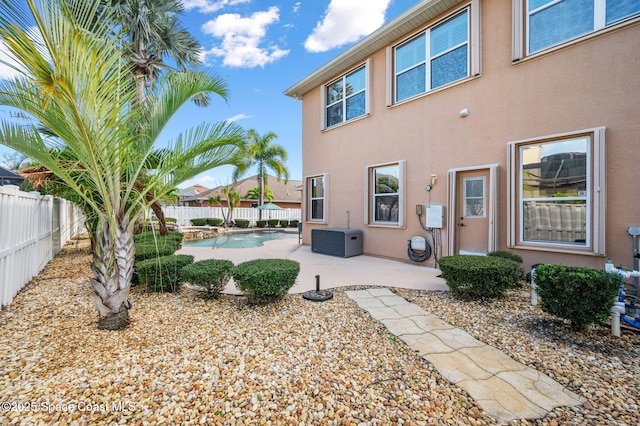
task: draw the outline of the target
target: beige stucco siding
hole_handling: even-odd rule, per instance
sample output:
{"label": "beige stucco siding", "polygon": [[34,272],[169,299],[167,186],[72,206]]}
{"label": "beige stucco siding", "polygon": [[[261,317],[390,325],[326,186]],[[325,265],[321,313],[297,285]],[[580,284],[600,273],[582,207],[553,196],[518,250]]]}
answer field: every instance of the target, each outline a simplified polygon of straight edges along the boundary
{"label": "beige stucco siding", "polygon": [[[511,60],[511,2],[500,0],[483,0],[482,5],[482,74],[452,86],[391,107],[386,106],[387,67],[385,49],[371,55],[371,115],[324,131],[320,131],[322,106],[319,86],[303,96],[303,176],[327,173],[329,177],[328,221],[327,225],[305,224],[303,239],[310,243],[310,230],[316,226],[359,228],[363,231],[364,253],[406,260],[406,242],[413,235],[427,235],[419,226],[414,212],[416,204],[442,204],[449,208],[447,174],[450,169],[498,163],[498,198],[497,249],[505,249],[507,238],[507,142],[606,126],[607,189],[606,255],[616,263],[631,264],[631,238],[626,233],[628,226],[640,226],[640,77],[640,24],[636,23],[515,64]],[[406,159],[406,226],[402,229],[367,226],[364,217],[364,170],[366,166]],[[525,265],[540,262],[586,265],[600,267],[606,259],[591,255],[560,254],[553,252],[517,250],[525,259]],[[447,240],[452,224],[446,223],[442,233],[444,254],[449,251]],[[425,189],[432,174],[438,174],[438,180],[430,194]],[[464,108],[469,108],[469,116],[461,118],[458,113]]]}

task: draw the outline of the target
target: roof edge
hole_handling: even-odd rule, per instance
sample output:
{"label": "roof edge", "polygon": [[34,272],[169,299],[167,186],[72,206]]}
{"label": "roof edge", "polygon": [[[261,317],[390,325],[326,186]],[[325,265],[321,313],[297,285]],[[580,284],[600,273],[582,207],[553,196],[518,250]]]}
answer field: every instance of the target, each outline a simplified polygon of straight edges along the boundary
{"label": "roof edge", "polygon": [[[301,99],[303,95],[335,75],[349,68],[380,49],[378,45],[382,43],[389,44],[398,38],[396,31],[406,26],[410,26],[415,29],[442,13],[444,4],[447,9],[466,0],[422,0],[414,5],[398,16],[349,48],[284,91],[285,95],[297,100]],[[405,33],[410,32],[407,27]],[[422,19],[416,20],[417,16]]]}

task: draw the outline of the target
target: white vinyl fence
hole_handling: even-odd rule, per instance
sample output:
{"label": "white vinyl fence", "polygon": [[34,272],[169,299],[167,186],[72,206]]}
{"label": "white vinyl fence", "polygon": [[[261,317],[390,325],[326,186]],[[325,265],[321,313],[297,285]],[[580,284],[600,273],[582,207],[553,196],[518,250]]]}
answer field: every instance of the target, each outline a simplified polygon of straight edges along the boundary
{"label": "white vinyl fence", "polygon": [[85,231],[84,220],[80,209],[69,201],[49,196],[43,196],[36,192],[21,192],[16,185],[0,186],[0,308],[10,304],[15,296],[61,249],[68,240]]}
{"label": "white vinyl fence", "polygon": [[[176,218],[178,226],[191,226],[190,220],[197,218],[223,218],[222,208],[218,207],[198,207],[176,206],[163,206],[163,212],[166,217]],[[272,219],[289,220],[300,220],[301,214],[301,209],[283,209],[281,210],[262,210],[262,220]],[[254,226],[258,219],[260,210],[256,208],[235,208],[233,211],[233,219],[245,219],[250,221],[250,226]],[[227,208],[223,208],[227,214]]]}

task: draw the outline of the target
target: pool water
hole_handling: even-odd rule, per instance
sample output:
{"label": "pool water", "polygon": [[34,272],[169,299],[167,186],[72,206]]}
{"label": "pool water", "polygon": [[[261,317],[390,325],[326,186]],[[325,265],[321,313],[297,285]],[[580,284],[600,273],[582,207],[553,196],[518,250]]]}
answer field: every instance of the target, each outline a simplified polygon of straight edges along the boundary
{"label": "pool water", "polygon": [[298,239],[297,233],[290,233],[275,231],[257,231],[259,232],[241,233],[233,233],[223,234],[215,238],[183,242],[183,247],[204,247],[227,248],[250,248],[262,246],[265,241],[289,239]]}

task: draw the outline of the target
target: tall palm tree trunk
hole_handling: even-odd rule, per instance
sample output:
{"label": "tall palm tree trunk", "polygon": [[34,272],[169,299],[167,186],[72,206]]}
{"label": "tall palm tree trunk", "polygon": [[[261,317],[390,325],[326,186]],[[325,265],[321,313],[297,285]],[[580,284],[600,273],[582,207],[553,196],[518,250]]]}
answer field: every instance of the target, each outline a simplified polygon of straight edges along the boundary
{"label": "tall palm tree trunk", "polygon": [[90,279],[90,285],[94,292],[93,297],[94,305],[99,313],[98,329],[121,330],[127,327],[130,321],[128,311],[131,307],[128,298],[133,270],[135,248],[133,238],[133,231],[128,221],[119,219],[115,232],[115,238],[113,238],[108,221],[103,221],[96,233],[96,247],[92,267],[95,277]]}

